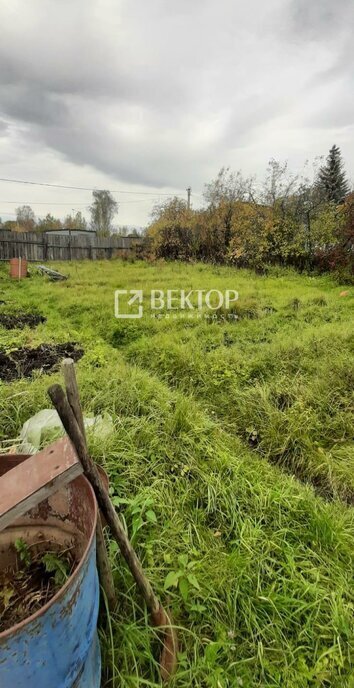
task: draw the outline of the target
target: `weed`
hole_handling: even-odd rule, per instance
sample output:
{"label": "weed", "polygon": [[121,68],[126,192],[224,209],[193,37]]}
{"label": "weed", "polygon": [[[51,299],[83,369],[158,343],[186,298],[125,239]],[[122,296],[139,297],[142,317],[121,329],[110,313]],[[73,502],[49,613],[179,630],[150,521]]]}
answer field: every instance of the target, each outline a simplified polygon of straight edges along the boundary
{"label": "weed", "polygon": [[70,571],[69,563],[63,556],[59,556],[52,552],[46,552],[40,559],[41,563],[44,565],[45,569],[48,573],[53,574],[55,585],[60,587],[64,585],[68,578]]}
{"label": "weed", "polygon": [[17,553],[18,553],[20,560],[23,564],[25,568],[29,567],[32,561],[29,547],[27,543],[21,538],[15,539],[14,545]]}

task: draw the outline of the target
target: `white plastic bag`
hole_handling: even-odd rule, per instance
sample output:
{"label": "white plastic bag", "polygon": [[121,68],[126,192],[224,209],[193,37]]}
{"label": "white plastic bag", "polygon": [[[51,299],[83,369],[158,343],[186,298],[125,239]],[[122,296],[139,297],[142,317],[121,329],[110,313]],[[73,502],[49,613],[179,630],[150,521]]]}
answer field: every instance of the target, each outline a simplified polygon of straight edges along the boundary
{"label": "white plastic bag", "polygon": [[[39,449],[54,441],[64,434],[64,429],[62,423],[56,410],[50,409],[43,409],[26,421],[23,426],[20,435],[20,443],[16,449],[17,453],[28,454],[36,453]],[[102,439],[106,438],[113,430],[113,422],[110,414],[105,414],[104,416],[100,415],[93,417],[85,417],[84,420],[85,429],[91,430],[94,435]]]}

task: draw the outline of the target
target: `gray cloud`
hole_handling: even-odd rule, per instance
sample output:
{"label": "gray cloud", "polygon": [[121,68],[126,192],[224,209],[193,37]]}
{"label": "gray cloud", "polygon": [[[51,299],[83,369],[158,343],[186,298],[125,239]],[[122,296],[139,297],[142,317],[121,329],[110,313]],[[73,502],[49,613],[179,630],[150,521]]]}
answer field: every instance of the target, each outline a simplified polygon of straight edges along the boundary
{"label": "gray cloud", "polygon": [[269,157],[289,158],[290,164],[300,165],[300,156],[311,157],[326,152],[336,137],[350,165],[354,163],[354,148],[347,130],[353,124],[350,23],[352,0],[340,0],[334,5],[328,0],[276,0],[236,3],[232,0],[200,0],[175,2],[134,0],[45,0],[16,0],[0,6],[2,37],[0,44],[0,113],[7,126],[0,126],[1,140],[8,138],[1,166],[2,176],[8,176],[8,159],[21,176],[21,146],[28,145],[37,152],[42,166],[31,175],[41,179],[53,174],[53,161],[81,186],[84,177],[102,179],[111,186],[119,184],[183,190],[189,182],[198,190],[224,163],[261,175]]}
{"label": "gray cloud", "polygon": [[45,127],[49,127],[54,124],[65,124],[67,113],[67,109],[55,94],[45,92],[38,87],[22,84],[12,84],[1,89],[1,105],[7,116],[19,120]]}
{"label": "gray cloud", "polygon": [[295,32],[311,38],[318,39],[333,37],[338,38],[338,33],[344,32],[351,29],[350,25],[353,20],[353,5],[352,0],[325,0],[316,1],[300,0],[292,0],[290,8],[290,13],[293,23]]}

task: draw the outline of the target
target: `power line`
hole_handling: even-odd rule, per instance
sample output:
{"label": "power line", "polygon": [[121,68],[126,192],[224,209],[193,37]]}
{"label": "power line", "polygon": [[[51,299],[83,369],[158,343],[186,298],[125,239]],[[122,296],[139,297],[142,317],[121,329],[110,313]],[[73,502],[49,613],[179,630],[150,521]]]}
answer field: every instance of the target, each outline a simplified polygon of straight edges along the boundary
{"label": "power line", "polygon": [[[83,203],[82,201],[78,202],[76,201],[64,202],[50,201],[52,202],[30,201],[23,201],[11,200],[13,201],[5,200],[1,200],[0,203],[3,204],[26,205],[43,205],[56,206],[60,205],[75,206],[87,206],[91,202]],[[148,203],[153,202],[159,198],[157,195],[156,198],[148,199],[138,199],[126,201],[118,201],[118,205],[123,204]]]}
{"label": "power line", "polygon": [[[21,180],[5,178],[0,178],[0,182],[14,183],[31,185],[47,187],[65,189],[79,190],[88,191],[94,191],[99,189],[97,188],[92,188],[76,186],[64,185],[48,183],[30,181],[26,180]],[[110,190],[111,193],[120,193],[131,194],[159,196],[170,196],[175,194],[163,192],[148,192],[138,191],[116,190]],[[181,193],[176,195],[182,195]]]}
{"label": "power line", "polygon": [[14,200],[10,201],[6,200],[1,200],[0,203],[2,204],[6,204],[29,205],[80,205],[85,206],[88,204],[86,203],[72,201],[68,202],[60,202],[54,201],[50,202],[30,201],[20,201]]}

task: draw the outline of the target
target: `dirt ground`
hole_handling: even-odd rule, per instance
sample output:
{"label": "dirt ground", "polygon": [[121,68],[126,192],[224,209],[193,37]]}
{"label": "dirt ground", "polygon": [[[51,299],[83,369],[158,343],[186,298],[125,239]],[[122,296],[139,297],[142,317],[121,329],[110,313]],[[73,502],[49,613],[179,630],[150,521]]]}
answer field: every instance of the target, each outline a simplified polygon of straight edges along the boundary
{"label": "dirt ground", "polygon": [[70,357],[75,361],[79,360],[83,355],[84,351],[74,341],[61,344],[42,344],[36,348],[20,348],[7,353],[0,351],[0,379],[7,382],[23,377],[30,377],[33,370],[41,370],[45,372],[49,372],[57,367],[63,358]]}
{"label": "dirt ground", "polygon": [[29,313],[0,313],[0,325],[4,328],[9,330],[14,329],[22,329],[26,326],[33,328],[41,323],[46,322],[46,318],[42,315]]}

